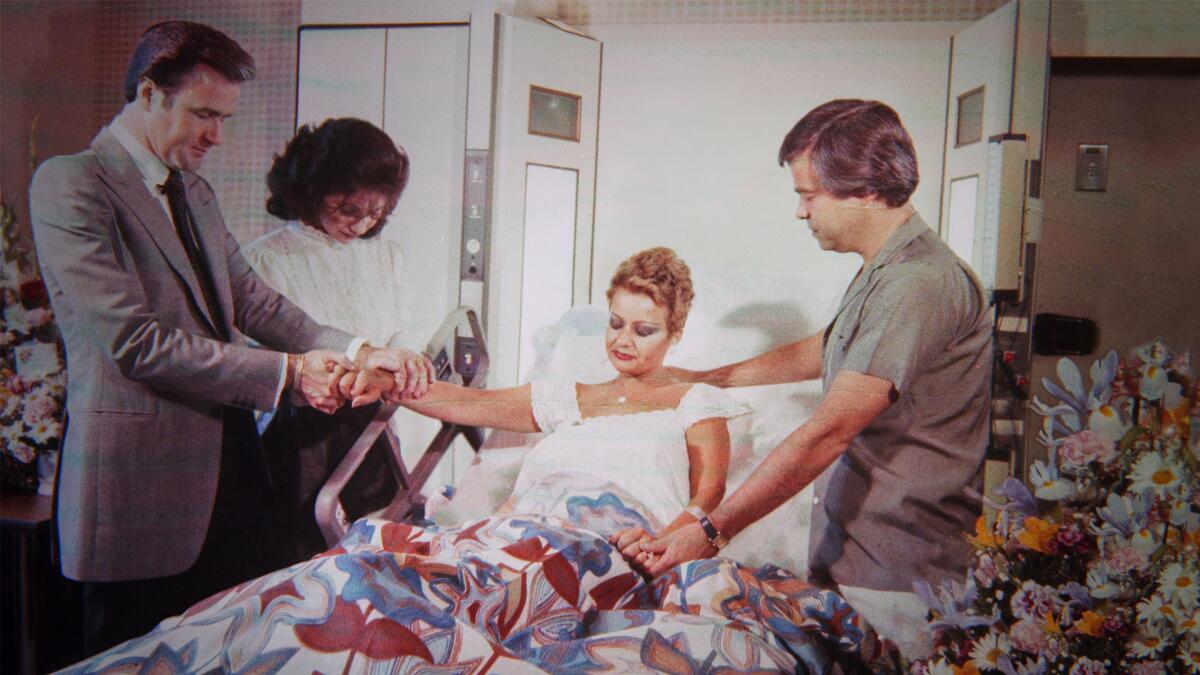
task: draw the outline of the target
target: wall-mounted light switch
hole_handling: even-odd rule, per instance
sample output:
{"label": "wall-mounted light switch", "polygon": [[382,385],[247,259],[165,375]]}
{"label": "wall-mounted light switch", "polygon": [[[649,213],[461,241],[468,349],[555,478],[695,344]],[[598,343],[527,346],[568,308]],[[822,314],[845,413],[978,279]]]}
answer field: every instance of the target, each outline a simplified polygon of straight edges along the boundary
{"label": "wall-mounted light switch", "polygon": [[1076,191],[1106,191],[1108,171],[1108,144],[1079,144],[1077,148],[1076,176],[1075,185]]}

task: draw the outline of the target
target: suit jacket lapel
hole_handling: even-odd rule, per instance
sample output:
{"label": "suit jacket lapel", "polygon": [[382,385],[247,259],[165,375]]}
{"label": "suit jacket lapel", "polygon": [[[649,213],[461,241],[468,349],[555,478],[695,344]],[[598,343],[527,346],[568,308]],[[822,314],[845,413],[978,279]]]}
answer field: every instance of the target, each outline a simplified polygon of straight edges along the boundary
{"label": "suit jacket lapel", "polygon": [[158,200],[147,190],[143,177],[129,155],[109,130],[105,129],[93,140],[92,145],[103,170],[101,177],[128,207],[130,211],[145,230],[174,271],[185,283],[194,304],[212,329],[214,323],[206,308],[197,278],[171,219]]}

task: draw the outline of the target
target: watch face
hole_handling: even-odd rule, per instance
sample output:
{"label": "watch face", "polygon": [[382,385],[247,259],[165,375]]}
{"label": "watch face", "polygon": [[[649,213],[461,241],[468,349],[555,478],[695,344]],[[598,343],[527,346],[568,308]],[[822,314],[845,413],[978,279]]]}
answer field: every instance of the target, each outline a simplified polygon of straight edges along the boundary
{"label": "watch face", "polygon": [[716,537],[712,538],[710,541],[716,548],[721,549],[728,544],[728,540],[723,535],[718,533]]}

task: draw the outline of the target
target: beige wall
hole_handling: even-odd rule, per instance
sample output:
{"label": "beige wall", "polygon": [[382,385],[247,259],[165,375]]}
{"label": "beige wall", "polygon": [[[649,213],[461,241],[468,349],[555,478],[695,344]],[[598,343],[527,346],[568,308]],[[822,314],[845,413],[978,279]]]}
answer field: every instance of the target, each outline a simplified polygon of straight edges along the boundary
{"label": "beige wall", "polygon": [[613,268],[632,252],[654,245],[672,246],[691,264],[780,273],[802,269],[827,273],[848,282],[861,260],[819,250],[805,226],[793,217],[797,205],[787,170],[778,166],[775,159],[782,137],[805,112],[825,101],[840,97],[877,98],[894,106],[914,137],[922,176],[914,204],[936,228],[942,161],[949,37],[967,24],[959,22],[673,25],[596,25],[588,30],[604,43],[595,222],[593,301],[601,301]]}
{"label": "beige wall", "polygon": [[[1195,150],[1200,147],[1200,72],[1193,67],[1191,76],[1123,73],[1105,74],[1053,73],[1050,84],[1045,163],[1045,221],[1039,249],[1033,310],[1092,318],[1100,327],[1097,353],[1075,359],[1085,373],[1093,360],[1114,347],[1125,357],[1131,348],[1161,336],[1175,350],[1200,350],[1200,194]],[[1079,143],[1108,143],[1111,153],[1107,192],[1076,192],[1074,188],[1075,152]],[[1058,357],[1035,356],[1032,361],[1032,393],[1046,397],[1041,378],[1052,376]],[[1027,447],[1032,459],[1045,454],[1030,432]],[[1027,427],[1034,431],[1041,420],[1031,414]]]}

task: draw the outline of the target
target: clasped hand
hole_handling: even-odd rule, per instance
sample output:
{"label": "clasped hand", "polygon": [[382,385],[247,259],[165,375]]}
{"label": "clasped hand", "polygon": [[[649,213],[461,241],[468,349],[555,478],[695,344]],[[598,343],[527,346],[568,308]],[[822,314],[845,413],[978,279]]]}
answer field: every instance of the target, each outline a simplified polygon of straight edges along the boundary
{"label": "clasped hand", "polygon": [[683,562],[715,556],[718,551],[711,545],[699,524],[694,522],[655,537],[641,528],[630,528],[614,533],[608,540],[621,554],[632,568],[648,578],[655,578]]}
{"label": "clasped hand", "polygon": [[425,394],[434,378],[432,365],[424,355],[404,348],[378,348],[364,346],[353,363],[341,353],[328,350],[314,350],[305,354],[298,374],[293,383],[294,393],[300,403],[305,403],[328,414],[332,413],[348,401],[354,406],[368,404],[383,398],[390,401],[419,398]]}

